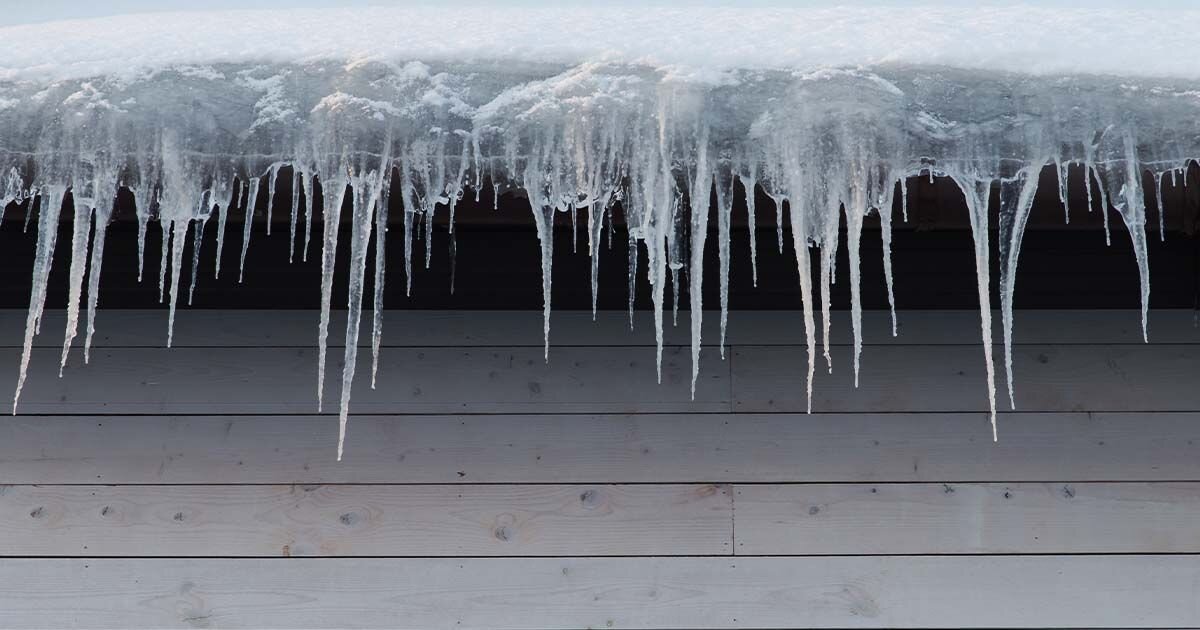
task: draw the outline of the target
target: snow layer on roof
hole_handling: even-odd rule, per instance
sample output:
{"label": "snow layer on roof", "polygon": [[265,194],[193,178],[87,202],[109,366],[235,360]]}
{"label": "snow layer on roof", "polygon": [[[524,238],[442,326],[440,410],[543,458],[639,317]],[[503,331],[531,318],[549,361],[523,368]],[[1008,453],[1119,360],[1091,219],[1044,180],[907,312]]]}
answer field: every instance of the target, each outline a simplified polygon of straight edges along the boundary
{"label": "snow layer on roof", "polygon": [[966,7],[775,8],[649,7],[590,8],[422,6],[398,8],[255,10],[141,14],[0,28],[0,79],[44,81],[133,74],[184,64],[333,61],[471,61],[480,59],[569,65],[596,60],[679,68],[681,76],[712,81],[728,69],[798,69],[885,64],[937,65],[1038,74],[1102,74],[1200,79],[1200,9],[1073,9],[1027,6],[970,8]]}

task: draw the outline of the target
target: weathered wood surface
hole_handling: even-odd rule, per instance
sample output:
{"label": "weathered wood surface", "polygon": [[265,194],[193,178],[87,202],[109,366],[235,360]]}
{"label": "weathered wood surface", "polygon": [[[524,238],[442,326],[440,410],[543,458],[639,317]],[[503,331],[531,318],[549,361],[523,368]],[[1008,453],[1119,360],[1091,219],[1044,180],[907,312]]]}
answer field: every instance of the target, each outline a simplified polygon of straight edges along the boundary
{"label": "weathered wood surface", "polygon": [[[1013,349],[1013,364],[1017,409],[1027,411],[1194,411],[1200,408],[1200,391],[1190,377],[1200,368],[1200,345],[1082,345],[1024,345]],[[835,348],[833,374],[827,373],[821,357],[814,380],[812,410],[826,412],[943,412],[986,411],[988,407],[984,353],[980,346],[876,346],[862,353],[859,387],[854,387],[851,347]],[[731,359],[735,412],[803,412],[806,408],[805,390],[806,356],[803,350],[783,347],[736,346]],[[1007,410],[1002,357],[996,352],[998,409]],[[1002,437],[1005,430],[1002,416],[999,428]]]}
{"label": "weathered wood surface", "polygon": [[[358,373],[351,406],[355,413],[648,412],[728,411],[730,407],[728,368],[714,352],[705,354],[694,400],[690,392],[691,357],[688,348],[672,347],[664,350],[662,384],[655,382],[655,351],[650,348],[600,347],[553,347],[547,363],[541,347],[475,348],[394,348],[381,355],[376,389],[369,388],[370,354],[359,353]],[[232,348],[109,348],[93,350],[89,366],[78,355],[61,378],[57,377],[59,350],[35,349],[18,411],[26,413],[310,413],[316,412],[317,348]],[[329,412],[336,413],[341,380],[340,353],[330,352],[324,399]],[[18,366],[19,350],[0,348],[0,365]]]}
{"label": "weathered wood surface", "polygon": [[734,487],[737,510],[736,553],[750,555],[831,554],[1152,553],[1200,553],[1200,483],[949,483],[933,484],[841,484],[747,485]]}
{"label": "weathered wood surface", "polygon": [[334,459],[338,420],[331,416],[0,416],[0,482],[16,484],[395,483],[673,483],[709,482],[1200,481],[1200,412],[1167,413],[1002,413],[1000,441],[992,443],[985,413],[912,414],[726,414],[351,416],[343,462]]}
{"label": "weathered wood surface", "polygon": [[0,492],[0,556],[500,556],[715,555],[732,553],[732,502],[727,485],[495,485],[473,486],[319,485],[298,484],[285,486],[6,486]]}
{"label": "weathered wood surface", "polygon": [[[690,353],[686,347],[669,347],[664,352],[662,384],[655,381],[655,355],[649,347],[553,347],[547,363],[540,347],[431,348],[392,348],[381,355],[377,390],[368,386],[370,358],[361,353],[352,410],[358,413],[549,413],[728,412],[778,412],[804,412],[805,350],[797,347],[734,346],[724,362],[714,349],[703,353],[695,398],[690,396]],[[309,413],[315,411],[316,350],[311,348],[221,348],[106,348],[93,351],[92,365],[70,364],[63,378],[57,378],[58,350],[36,349],[18,411],[32,413]],[[1200,392],[1187,377],[1200,365],[1200,345],[1027,345],[1014,349],[1018,409],[1029,411],[1192,411],[1200,409]],[[833,374],[818,370],[814,385],[813,410],[825,412],[946,412],[987,410],[983,352],[978,346],[875,346],[864,354],[859,388],[853,386],[849,347],[835,348]],[[333,405],[340,382],[339,357],[335,352],[329,362],[325,401]],[[0,364],[17,365],[19,350],[0,348]],[[1004,409],[1002,374],[999,402]]]}
{"label": "weathered wood surface", "polygon": [[[102,312],[90,367],[75,350],[63,380],[56,376],[63,315],[48,313],[18,414],[0,421],[0,557],[0,627],[761,628],[953,627],[1200,628],[1200,390],[1191,385],[1200,362],[1200,339],[1190,311],[1151,313],[1151,344],[1142,344],[1136,312],[1018,312],[1015,361],[1018,412],[1006,412],[999,346],[1000,442],[990,440],[976,312],[900,313],[901,337],[891,338],[887,312],[866,313],[861,385],[853,389],[848,318],[836,312],[832,376],[819,363],[812,416],[802,413],[806,356],[799,313],[732,313],[725,361],[717,351],[716,313],[707,314],[700,380],[692,400],[687,325],[668,329],[662,385],[656,383],[650,314],[640,313],[633,333],[623,313],[555,313],[549,364],[542,357],[539,313],[388,312],[378,389],[368,388],[369,353],[361,353],[344,461],[334,460],[341,314],[332,323],[325,415],[316,415],[315,316],[309,312],[180,311],[175,349],[164,350],[165,312]],[[24,312],[0,312],[0,362],[15,376]]]}
{"label": "weathered wood surface", "polygon": [[[438,346],[542,346],[542,314],[534,311],[436,311],[395,309],[385,311],[383,345],[387,347]],[[317,313],[309,310],[213,310],[178,309],[173,343],[178,347],[311,347],[316,344]],[[1127,310],[1038,310],[1016,312],[1013,335],[1015,344],[1142,343],[1140,312]],[[979,312],[975,311],[898,311],[899,335],[893,338],[888,311],[863,311],[863,342],[867,345],[978,345],[980,341]],[[637,310],[632,330],[626,312],[601,310],[594,321],[590,312],[555,310],[551,319],[551,338],[553,345],[655,345],[652,313]],[[167,310],[102,309],[98,314],[94,347],[160,347],[166,344]],[[804,345],[803,317],[795,311],[731,311],[726,343],[750,345]],[[1149,344],[1200,343],[1200,332],[1194,310],[1155,310],[1150,312]],[[0,347],[21,347],[26,314],[23,310],[0,309]],[[33,340],[38,347],[60,348],[66,315],[60,309],[46,312],[42,333]],[[849,312],[834,310],[830,341],[837,346],[852,343]],[[690,326],[685,317],[678,326],[664,325],[665,344],[690,344]],[[346,311],[331,311],[329,347],[343,346]],[[704,345],[717,345],[719,312],[705,311],[703,337]],[[1000,312],[995,311],[994,342],[1001,343]],[[368,347],[371,341],[365,329],[358,345]],[[370,321],[371,313],[364,310],[363,321]]]}
{"label": "weathered wood surface", "polygon": [[398,485],[5,486],[0,494],[0,556],[491,556],[782,555],[1200,553],[1200,483],[1099,483],[985,484],[951,482],[938,484],[591,485]]}
{"label": "weathered wood surface", "polygon": [[0,625],[45,628],[213,627],[246,628],[477,628],[481,629],[602,628],[1000,628],[1176,628],[1200,625],[1200,556],[1075,556],[889,557],[474,559],[19,559],[0,562]]}

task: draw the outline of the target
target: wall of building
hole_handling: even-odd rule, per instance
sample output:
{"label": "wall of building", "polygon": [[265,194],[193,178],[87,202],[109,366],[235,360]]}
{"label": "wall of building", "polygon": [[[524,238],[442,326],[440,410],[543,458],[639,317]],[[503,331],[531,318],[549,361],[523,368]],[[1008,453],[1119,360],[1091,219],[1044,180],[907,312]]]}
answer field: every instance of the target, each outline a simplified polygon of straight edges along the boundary
{"label": "wall of building", "polygon": [[[316,415],[314,311],[179,311],[173,350],[163,348],[165,311],[101,311],[90,366],[75,352],[61,380],[56,374],[63,314],[53,311],[43,324],[19,414],[0,422],[0,627],[694,628],[1057,627],[1200,628],[1200,396],[1194,382],[1200,362],[1200,336],[1191,311],[1152,311],[1150,344],[1141,343],[1138,315],[1130,311],[1032,311],[1018,314],[1014,363],[1019,411],[1000,414],[998,443],[990,439],[977,313],[901,311],[899,338],[890,337],[887,312],[867,312],[860,387],[853,389],[848,316],[835,312],[832,375],[818,365],[812,415],[804,414],[805,355],[800,315],[790,311],[733,313],[723,360],[713,313],[707,314],[700,383],[691,399],[686,327],[668,330],[662,385],[656,384],[650,314],[639,312],[631,333],[624,313],[555,313],[549,362],[543,361],[540,312],[388,311],[377,388],[368,388],[369,350],[362,350],[343,462],[335,461],[337,414]],[[0,362],[15,377],[24,312],[0,310]],[[334,401],[341,347],[332,347],[326,401]]]}

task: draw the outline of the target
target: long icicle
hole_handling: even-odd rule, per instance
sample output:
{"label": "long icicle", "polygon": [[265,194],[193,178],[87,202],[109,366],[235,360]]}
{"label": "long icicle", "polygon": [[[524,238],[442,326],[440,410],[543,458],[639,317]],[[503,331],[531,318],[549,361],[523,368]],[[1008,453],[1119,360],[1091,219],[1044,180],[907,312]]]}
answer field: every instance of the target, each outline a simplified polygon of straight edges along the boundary
{"label": "long icicle", "polygon": [[998,439],[996,416],[995,374],[992,347],[992,329],[990,297],[988,219],[988,199],[990,192],[991,180],[972,178],[961,180],[955,178],[965,197],[974,244],[978,294],[979,298],[981,331],[986,367],[986,373],[990,420],[994,442]]}
{"label": "long icicle", "polygon": [[84,364],[88,363],[90,359],[90,350],[95,330],[95,320],[98,303],[100,282],[107,229],[115,203],[115,199],[109,202],[98,205],[94,211],[94,223],[91,248],[91,259],[89,264],[87,297],[88,301],[86,332],[84,346]]}
{"label": "long icicle", "polygon": [[339,428],[337,452],[338,461],[342,459],[354,375],[356,370],[358,342],[364,289],[366,262],[373,226],[373,212],[378,204],[380,192],[379,172],[375,170],[363,175],[360,168],[360,173],[352,178],[351,250],[348,289],[347,315],[342,384],[339,408]]}
{"label": "long icicle", "polygon": [[72,343],[77,334],[83,286],[88,260],[89,235],[92,219],[91,200],[77,196],[76,191],[72,191],[73,205],[73,223],[66,317],[66,327],[60,362],[59,377],[62,377]]}
{"label": "long icicle", "polygon": [[347,185],[344,176],[338,176],[328,182],[320,181],[323,193],[323,223],[324,229],[322,255],[321,305],[318,334],[318,379],[317,386],[318,412],[322,411],[323,402],[327,341],[334,269],[338,244],[338,238],[342,205],[344,201]]}
{"label": "long icicle", "polygon": [[49,275],[51,270],[56,242],[63,195],[59,187],[43,187],[38,194],[38,199],[29,201],[32,213],[33,201],[37,201],[39,218],[37,230],[38,234],[32,275],[30,305],[28,311],[17,385],[15,391],[13,401],[13,414],[15,415],[25,380],[31,355],[33,338],[39,329],[47,292]]}

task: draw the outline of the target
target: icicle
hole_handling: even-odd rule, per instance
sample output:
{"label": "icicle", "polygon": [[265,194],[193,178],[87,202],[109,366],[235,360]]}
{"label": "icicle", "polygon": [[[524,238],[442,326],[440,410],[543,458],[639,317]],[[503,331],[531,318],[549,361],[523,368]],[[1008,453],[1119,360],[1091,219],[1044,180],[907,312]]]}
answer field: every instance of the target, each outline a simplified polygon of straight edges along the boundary
{"label": "icicle", "polygon": [[299,204],[302,174],[297,165],[292,165],[292,178],[289,229],[289,254],[288,258],[289,264],[294,262],[295,245],[297,233],[297,226],[299,215]]}
{"label": "icicle", "polygon": [[307,262],[307,255],[310,243],[313,214],[313,192],[312,179],[307,172],[301,171],[300,176],[302,190],[305,198],[305,226],[304,239],[302,253],[302,262]]}
{"label": "icicle", "polygon": [[78,197],[83,191],[75,189],[72,193],[73,203],[73,223],[66,318],[66,327],[60,363],[59,376],[62,377],[71,345],[77,333],[84,278],[86,271],[88,255],[88,241],[92,215],[89,201]]}
{"label": "icicle", "polygon": [[91,257],[87,279],[88,285],[87,294],[88,298],[87,321],[84,349],[84,364],[88,363],[90,359],[90,349],[95,331],[95,319],[97,308],[105,242],[108,224],[111,218],[114,200],[110,203],[101,203],[94,209],[93,230],[91,248]]}
{"label": "icicle", "polygon": [[357,362],[357,352],[367,254],[372,231],[373,211],[379,205],[380,187],[380,176],[378,171],[372,171],[366,175],[360,175],[353,178],[351,201],[352,205],[351,227],[352,231],[348,294],[348,303],[342,385],[339,412],[339,434],[337,452],[338,462],[342,457],[353,380]]}
{"label": "icicle", "polygon": [[1162,194],[1164,173],[1159,173],[1155,176],[1156,188],[1156,198],[1158,213],[1158,224],[1160,236],[1160,242],[1165,242],[1165,207]]}
{"label": "icicle", "polygon": [[372,353],[371,388],[375,389],[382,335],[386,262],[386,240],[389,211],[391,176],[391,164],[385,160],[381,177],[381,191],[376,211],[373,289],[374,289],[372,331]]}
{"label": "icicle", "polygon": [[1069,194],[1069,169],[1070,163],[1063,161],[1061,155],[1056,155],[1054,159],[1054,164],[1058,182],[1058,193],[1059,199],[1064,211],[1064,222],[1069,225],[1070,221]]}
{"label": "icicle", "polygon": [[827,221],[826,229],[818,261],[820,286],[819,291],[821,303],[822,331],[821,340],[823,355],[826,361],[828,373],[832,374],[832,362],[830,338],[831,322],[831,290],[833,282],[833,272],[838,240],[839,220]]}
{"label": "icicle", "polygon": [[318,381],[317,386],[318,412],[322,411],[328,330],[332,292],[333,274],[335,265],[341,212],[347,186],[344,176],[338,176],[329,182],[321,181],[323,196],[323,223],[324,229],[322,255],[321,305],[318,335]]}
{"label": "icicle", "polygon": [[990,297],[988,223],[988,202],[991,181],[978,179],[955,179],[963,193],[967,204],[968,214],[974,243],[977,278],[977,288],[979,297],[983,348],[985,357],[989,412],[994,442],[998,439],[996,420],[996,402],[994,365],[992,355],[992,333]]}
{"label": "icicle", "polygon": [[815,322],[812,304],[811,269],[806,222],[803,210],[797,204],[790,207],[790,216],[793,244],[799,276],[808,361],[807,366],[806,387],[807,413],[812,413],[812,395],[816,361],[815,346]]}
{"label": "icicle", "polygon": [[149,184],[145,183],[139,191],[142,194],[135,194],[135,206],[138,228],[137,242],[138,256],[138,269],[137,280],[141,284],[143,277],[145,254],[145,247],[148,224],[150,219],[150,209],[153,202],[153,195]]}
{"label": "icicle", "polygon": [[273,208],[278,175],[279,164],[272,164],[268,171],[268,199],[266,217],[266,235],[271,236]]}
{"label": "icicle", "polygon": [[164,218],[160,217],[158,222],[162,236],[160,252],[159,285],[160,303],[166,303],[167,289],[166,280],[168,268],[171,232],[168,222]]}
{"label": "icicle", "polygon": [[909,219],[908,214],[908,200],[907,177],[906,175],[899,178],[901,189],[901,197],[902,217],[904,222],[908,223]]}
{"label": "icicle", "polygon": [[756,207],[755,190],[757,183],[757,165],[756,161],[750,161],[750,174],[746,176],[739,176],[745,192],[747,207],[747,225],[749,240],[752,276],[752,286],[757,288],[757,258],[756,235]]}
{"label": "icicle", "polygon": [[413,191],[407,163],[402,163],[400,167],[401,179],[401,198],[404,209],[403,218],[404,246],[404,263],[406,286],[406,296],[411,296],[412,284],[412,266],[413,240],[416,230],[413,223],[417,215],[417,202]]}
{"label": "icicle", "polygon": [[[214,259],[215,268],[213,277],[219,279],[219,276],[228,215],[234,203],[231,199],[222,207],[217,207],[218,217],[216,251]],[[240,195],[240,184],[239,182],[238,194]]]}
{"label": "icicle", "polygon": [[774,198],[775,211],[776,217],[776,226],[778,246],[778,250],[780,254],[784,253],[783,217],[783,207],[781,199],[777,198]]}
{"label": "icicle", "polygon": [[253,221],[261,178],[257,176],[251,176],[249,180],[248,193],[244,209],[244,214],[243,237],[240,256],[239,275],[238,283],[242,283],[244,278],[245,261],[251,237]]}
{"label": "icicle", "polygon": [[851,318],[854,348],[853,357],[854,387],[859,387],[860,360],[862,348],[861,299],[861,256],[860,241],[865,216],[868,210],[867,181],[866,167],[859,161],[852,172],[849,205],[844,206],[846,214],[851,302]]}
{"label": "icicle", "polygon": [[555,212],[553,206],[542,205],[541,200],[531,194],[529,200],[535,221],[541,252],[541,261],[543,304],[544,360],[548,361],[551,303],[552,270],[553,252],[553,224]]}
{"label": "icicle", "polygon": [[733,184],[735,180],[732,172],[737,166],[730,166],[728,183],[722,181],[725,174],[724,169],[718,169],[716,176],[717,212],[718,222],[718,238],[720,317],[720,337],[719,350],[721,358],[725,359],[725,342],[728,314],[728,305],[730,257],[731,223],[733,196]]}
{"label": "icicle", "polygon": [[1148,310],[1150,293],[1148,247],[1145,229],[1145,208],[1141,168],[1137,156],[1137,148],[1132,131],[1127,129],[1118,133],[1110,133],[1111,127],[1098,142],[1107,152],[1102,163],[1108,177],[1099,177],[1102,192],[1108,187],[1113,205],[1123,221],[1129,233],[1139,271],[1141,302],[1141,321],[1144,341],[1148,341]]}
{"label": "icicle", "polygon": [[999,236],[1000,290],[1005,370],[1010,408],[1015,409],[1015,403],[1012,364],[1012,344],[1013,310],[1016,274],[1022,240],[1039,182],[1039,171],[1045,162],[1045,157],[1039,162],[1035,161],[1029,168],[1021,170],[1014,178],[1000,181],[1000,232]]}
{"label": "icicle", "polygon": [[[878,210],[880,218],[883,266],[891,321],[891,330],[893,338],[898,336],[897,317],[894,294],[892,258],[892,228],[893,196],[897,183],[890,179],[885,181],[885,194]],[[905,178],[903,176],[898,179],[903,182]]]}
{"label": "icicle", "polygon": [[194,293],[196,287],[200,263],[204,229],[207,220],[204,216],[195,221],[193,233],[193,252],[191,268],[191,275],[187,302],[188,306],[192,306]]}
{"label": "icicle", "polygon": [[689,195],[691,206],[691,220],[688,275],[689,285],[688,289],[691,330],[691,351],[692,359],[691,382],[691,395],[694,400],[699,370],[703,313],[703,268],[705,244],[708,230],[708,219],[714,176],[708,157],[709,131],[707,124],[702,123],[696,146],[696,158],[695,175]]}
{"label": "icicle", "polygon": [[638,238],[631,232],[628,238],[628,265],[627,269],[628,309],[628,321],[630,330],[634,330],[634,316],[636,292],[636,279],[638,270],[639,248]]}
{"label": "icicle", "polygon": [[[26,377],[32,349],[33,338],[40,326],[48,285],[48,279],[53,261],[53,255],[57,238],[59,218],[63,200],[61,190],[57,187],[43,186],[39,191],[37,200],[39,208],[38,235],[32,275],[30,304],[28,312],[18,379],[13,401],[13,414],[15,414]],[[30,200],[31,209],[35,200]]]}
{"label": "icicle", "polygon": [[173,327],[178,299],[178,293],[187,233],[191,223],[185,219],[172,221],[171,225],[173,234],[171,241],[171,273],[170,300],[168,308],[168,326],[167,347],[171,348],[173,339]]}
{"label": "icicle", "polygon": [[588,249],[590,268],[590,273],[592,320],[596,320],[597,315],[600,253],[601,249],[600,241],[604,223],[605,209],[598,201],[589,205],[587,209],[588,213],[587,225],[588,233]]}

